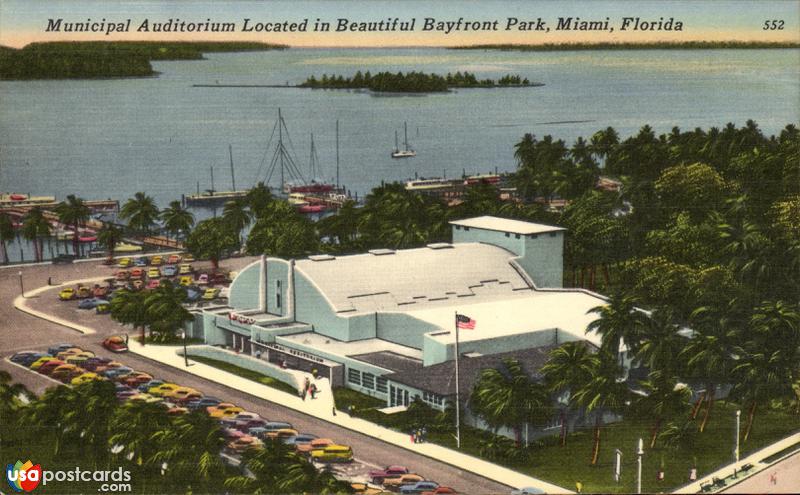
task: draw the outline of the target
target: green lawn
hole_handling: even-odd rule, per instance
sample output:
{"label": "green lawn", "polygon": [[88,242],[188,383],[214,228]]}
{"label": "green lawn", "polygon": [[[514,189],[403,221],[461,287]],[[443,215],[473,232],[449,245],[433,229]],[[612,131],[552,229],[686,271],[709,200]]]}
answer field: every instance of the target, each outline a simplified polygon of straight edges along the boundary
{"label": "green lawn", "polygon": [[294,386],[276,379],[264,375],[255,371],[250,370],[222,361],[204,357],[189,355],[190,359],[231,373],[236,375],[274,388],[297,396],[297,391]]}
{"label": "green lawn", "polygon": [[[669,450],[658,444],[651,450],[648,445],[652,422],[628,420],[604,427],[601,433],[601,449],[598,464],[591,467],[592,437],[591,428],[571,433],[565,447],[559,446],[556,436],[542,439],[531,447],[529,460],[518,464],[492,461],[574,491],[577,480],[582,482],[584,492],[605,493],[630,493],[636,491],[636,448],[639,437],[645,440],[645,453],[643,459],[642,490],[650,493],[670,491],[687,483],[691,467],[696,466],[701,477],[733,461],[733,455],[736,405],[719,402],[715,406],[705,432],[696,435],[693,448],[684,450]],[[800,430],[800,416],[769,410],[762,410],[757,413],[750,438],[743,442],[746,414],[742,413],[742,430],[741,457]],[[384,407],[383,401],[347,389],[335,389],[337,408],[344,410],[350,403],[356,406],[356,416],[390,428],[406,432],[410,431],[413,420],[407,412],[388,415],[377,411],[376,407]],[[462,451],[477,457],[483,457],[480,453],[480,442],[491,437],[489,432],[462,426]],[[455,449],[455,439],[450,431],[437,431],[435,427],[429,427],[428,441]],[[622,450],[623,462],[620,483],[615,483],[613,477],[614,449]],[[663,482],[657,482],[657,472],[663,464],[665,478]]]}

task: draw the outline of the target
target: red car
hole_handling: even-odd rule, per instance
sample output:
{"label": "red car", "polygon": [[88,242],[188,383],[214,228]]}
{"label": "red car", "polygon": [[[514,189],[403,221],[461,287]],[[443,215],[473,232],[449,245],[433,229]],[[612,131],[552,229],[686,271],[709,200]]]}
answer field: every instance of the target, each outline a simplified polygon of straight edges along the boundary
{"label": "red car", "polygon": [[382,485],[385,479],[394,478],[398,478],[404,474],[408,474],[409,470],[405,467],[401,466],[388,466],[383,469],[369,472],[369,476],[374,484]]}
{"label": "red car", "polygon": [[56,359],[47,362],[41,365],[37,371],[41,374],[50,376],[54,370],[58,367],[67,363],[64,361]]}
{"label": "red car", "polygon": [[112,352],[119,353],[128,351],[128,348],[124,338],[120,336],[113,336],[104,340],[102,344],[105,348]]}

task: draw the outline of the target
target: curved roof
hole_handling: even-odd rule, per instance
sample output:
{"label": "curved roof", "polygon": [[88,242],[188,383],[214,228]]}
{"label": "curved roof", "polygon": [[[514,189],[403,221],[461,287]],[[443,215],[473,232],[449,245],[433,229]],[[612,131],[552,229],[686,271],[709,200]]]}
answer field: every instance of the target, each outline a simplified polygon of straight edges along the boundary
{"label": "curved roof", "polygon": [[493,245],[477,243],[437,244],[422,248],[403,250],[375,250],[366,254],[298,260],[295,269],[307,278],[331,303],[336,312],[406,311],[433,305],[448,304],[461,300],[475,302],[505,297],[517,291],[530,289],[529,285],[509,262],[515,255],[504,249]]}

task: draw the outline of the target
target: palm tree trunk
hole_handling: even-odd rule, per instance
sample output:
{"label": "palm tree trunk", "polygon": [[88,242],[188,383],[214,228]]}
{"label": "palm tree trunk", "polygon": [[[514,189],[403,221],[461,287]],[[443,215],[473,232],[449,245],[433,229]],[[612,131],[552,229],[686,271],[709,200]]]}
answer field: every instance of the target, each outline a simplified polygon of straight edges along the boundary
{"label": "palm tree trunk", "polygon": [[586,268],[582,266],[580,270],[580,286],[582,289],[585,285],[585,272]]}
{"label": "palm tree trunk", "polygon": [[707,400],[707,405],[704,417],[699,429],[702,434],[707,424],[714,403],[715,397],[715,386],[712,384],[710,388],[710,392],[708,393]]}
{"label": "palm tree trunk", "polygon": [[692,420],[696,419],[697,415],[699,412],[700,408],[706,397],[707,393],[708,392],[704,391],[695,403],[692,409],[690,416]]}
{"label": "palm tree trunk", "polygon": [[142,346],[146,345],[145,344],[146,339],[145,330],[145,326],[143,325],[141,325],[140,336],[140,338]]}
{"label": "palm tree trunk", "polygon": [[603,269],[603,273],[604,279],[605,287],[606,291],[610,285],[610,275],[609,271],[608,264],[604,264],[602,265]]}
{"label": "palm tree trunk", "polygon": [[662,418],[658,417],[651,431],[651,438],[650,447],[651,449],[655,447],[655,445],[658,433],[662,422]]}
{"label": "palm tree trunk", "polygon": [[561,426],[560,430],[561,440],[561,447],[566,445],[567,432],[566,415],[566,411],[562,408],[560,412],[560,418]]}
{"label": "palm tree trunk", "polygon": [[754,421],[755,411],[756,413],[757,401],[753,400],[748,416],[748,420],[746,429],[744,437],[744,441],[747,441]]}
{"label": "palm tree trunk", "polygon": [[210,260],[212,264],[213,269],[216,270],[219,268],[219,260],[215,257],[211,257]]}
{"label": "palm tree trunk", "polygon": [[75,253],[76,256],[79,256],[79,241],[78,222],[73,223],[73,249]]}
{"label": "palm tree trunk", "polygon": [[598,460],[599,455],[600,443],[600,434],[601,430],[600,425],[600,415],[598,412],[596,415],[594,433],[594,444],[593,448],[591,465],[596,465]]}
{"label": "palm tree trunk", "polygon": [[596,265],[592,265],[590,273],[590,275],[589,290],[594,291],[595,289],[596,267]]}

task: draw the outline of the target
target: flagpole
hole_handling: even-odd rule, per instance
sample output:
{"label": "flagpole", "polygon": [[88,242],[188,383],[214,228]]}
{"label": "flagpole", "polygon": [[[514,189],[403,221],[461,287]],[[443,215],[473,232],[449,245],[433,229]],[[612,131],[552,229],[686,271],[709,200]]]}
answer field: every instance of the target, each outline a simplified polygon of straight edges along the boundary
{"label": "flagpole", "polygon": [[457,448],[460,449],[460,408],[459,385],[459,335],[458,314],[456,311],[455,316],[455,373],[456,395],[456,436]]}

